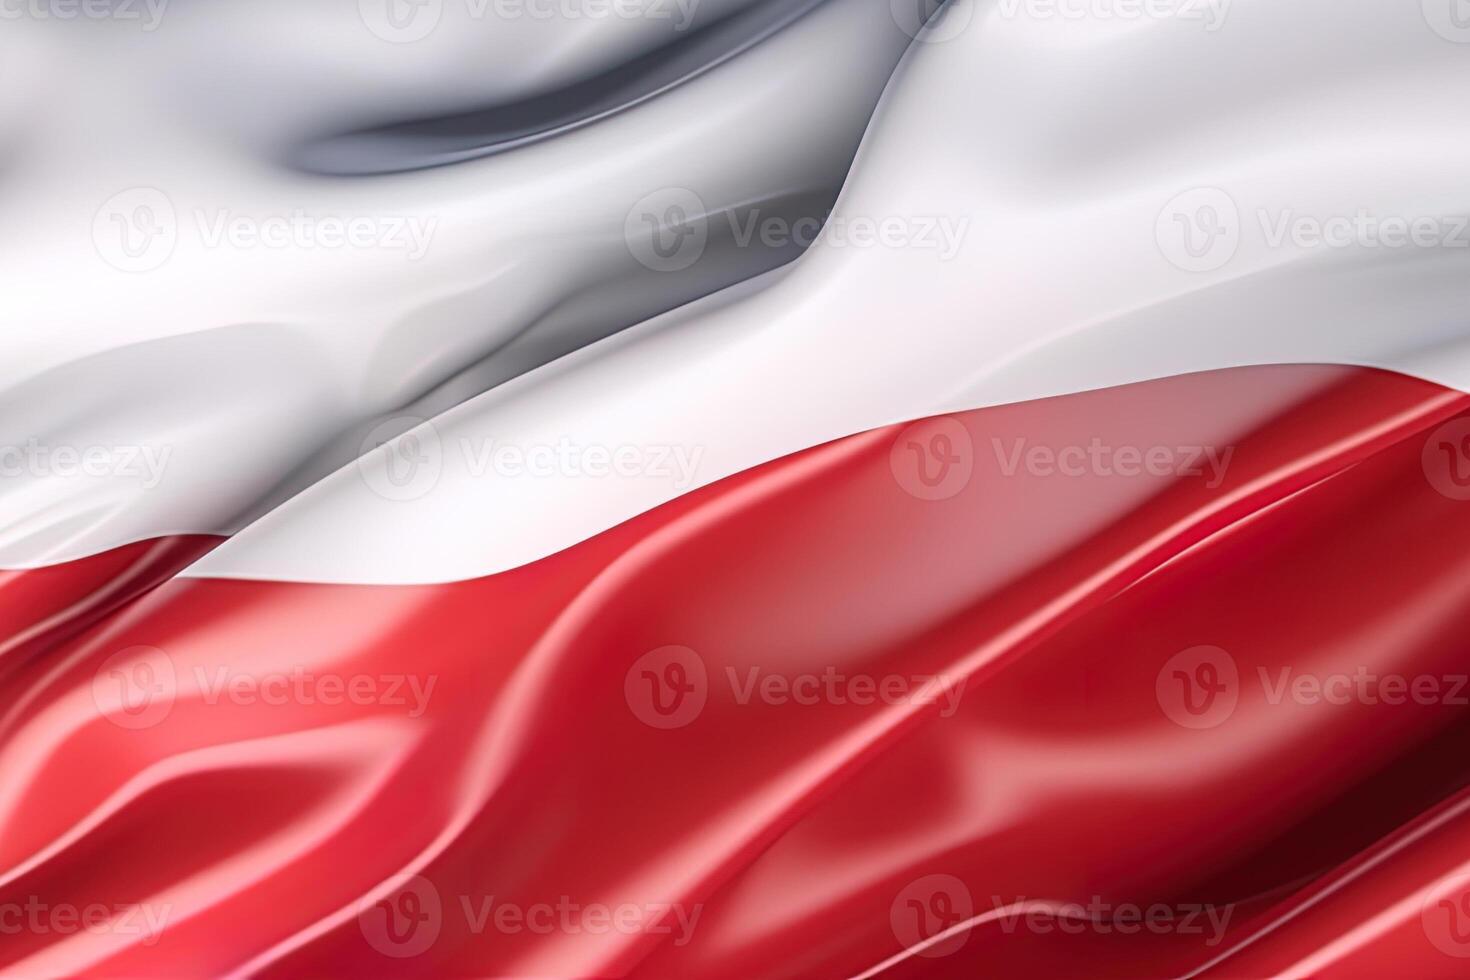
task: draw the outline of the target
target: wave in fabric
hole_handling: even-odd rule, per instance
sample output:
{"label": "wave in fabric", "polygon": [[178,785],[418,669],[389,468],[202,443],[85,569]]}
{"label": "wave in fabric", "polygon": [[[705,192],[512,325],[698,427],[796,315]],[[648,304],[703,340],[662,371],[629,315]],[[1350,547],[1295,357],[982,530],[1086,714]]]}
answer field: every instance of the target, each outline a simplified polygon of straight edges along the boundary
{"label": "wave in fabric", "polygon": [[[916,421],[819,446],[695,492],[541,561],[497,575],[435,586],[372,586],[174,578],[104,620],[8,663],[0,722],[0,907],[108,907],[110,928],[21,931],[0,947],[8,975],[832,976],[1367,974],[1385,962],[1424,976],[1456,975],[1470,949],[1465,930],[1464,697],[1470,531],[1459,439],[1470,423],[1470,396],[1385,371],[1279,365],[1205,373]],[[65,609],[85,605],[101,562],[166,579],[169,566],[140,553],[99,555],[74,569],[21,573]],[[1394,678],[1436,678],[1436,698],[1396,689]],[[1280,407],[1242,428],[1241,401]],[[1340,698],[1338,674],[1376,695]]]}

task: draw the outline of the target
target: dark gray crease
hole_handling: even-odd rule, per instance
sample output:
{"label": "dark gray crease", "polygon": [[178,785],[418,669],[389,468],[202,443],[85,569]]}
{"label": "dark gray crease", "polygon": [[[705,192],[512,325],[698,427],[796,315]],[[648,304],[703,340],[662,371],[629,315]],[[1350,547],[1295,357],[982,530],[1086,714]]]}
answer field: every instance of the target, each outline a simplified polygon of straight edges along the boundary
{"label": "dark gray crease", "polygon": [[607,71],[540,96],[503,105],[440,116],[400,120],[325,137],[298,147],[287,161],[299,170],[320,175],[355,176],[398,173],[427,169],[480,158],[552,137],[622,112],[697,77],[767,39],[827,1],[823,0],[762,0]]}
{"label": "dark gray crease", "polygon": [[490,342],[476,354],[432,378],[418,390],[322,440],[250,508],[234,516],[237,527],[251,522],[362,453],[364,438],[382,421],[395,415],[428,419],[526,372],[668,310],[789,263],[804,250],[798,245],[738,247],[731,235],[736,222],[751,209],[792,223],[801,218],[825,215],[835,202],[835,188],[775,194],[748,202],[711,217],[710,239],[700,262],[676,279],[652,272],[673,292],[653,293],[645,279],[625,277],[618,289],[618,276],[584,284],[572,294],[557,301],[510,336]]}

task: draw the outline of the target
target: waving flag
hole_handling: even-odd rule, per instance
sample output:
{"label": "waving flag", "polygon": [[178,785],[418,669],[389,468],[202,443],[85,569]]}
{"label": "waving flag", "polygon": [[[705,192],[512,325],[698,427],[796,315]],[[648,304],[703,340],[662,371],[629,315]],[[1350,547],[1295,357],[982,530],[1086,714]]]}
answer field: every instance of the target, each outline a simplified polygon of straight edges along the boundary
{"label": "waving flag", "polygon": [[1470,958],[1470,653],[1470,196],[1469,11],[1451,0],[1369,5],[1253,0],[955,0],[941,8],[884,0],[700,0],[174,4],[17,7],[0,40],[0,253],[0,477],[0,973],[6,976],[907,977],[1460,976]]}

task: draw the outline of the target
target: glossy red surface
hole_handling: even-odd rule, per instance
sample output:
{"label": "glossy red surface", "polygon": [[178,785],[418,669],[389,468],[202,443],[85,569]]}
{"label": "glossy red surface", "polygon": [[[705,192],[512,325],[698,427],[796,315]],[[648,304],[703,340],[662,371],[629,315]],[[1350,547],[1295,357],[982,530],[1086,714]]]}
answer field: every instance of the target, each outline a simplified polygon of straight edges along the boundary
{"label": "glossy red surface", "polygon": [[188,565],[224,539],[206,535],[180,535],[134,543],[84,559],[28,570],[0,570],[0,675],[86,628]]}
{"label": "glossy red surface", "polygon": [[[855,436],[723,481],[533,565],[488,578],[439,586],[374,587],[175,579],[13,666],[0,683],[0,906],[12,910],[0,952],[6,974],[349,976],[1047,977],[1464,975],[1470,955],[1470,715],[1470,509],[1467,396],[1385,372],[1290,366],[1228,370],[991,409]],[[115,553],[90,560],[97,590],[128,562]]]}

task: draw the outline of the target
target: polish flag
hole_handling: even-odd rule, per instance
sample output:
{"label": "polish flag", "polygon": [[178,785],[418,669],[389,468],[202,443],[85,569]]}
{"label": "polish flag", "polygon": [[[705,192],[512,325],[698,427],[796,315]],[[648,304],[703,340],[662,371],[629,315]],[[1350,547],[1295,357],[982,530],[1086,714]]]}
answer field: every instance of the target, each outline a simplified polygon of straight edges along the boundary
{"label": "polish flag", "polygon": [[[566,246],[580,277],[508,264],[502,288],[535,314],[557,289],[629,314],[593,273],[614,253],[662,291],[627,329],[472,343],[452,328],[495,289],[464,286],[478,242],[464,237],[426,258],[413,307],[351,329],[324,317],[298,329],[261,315],[207,328],[127,320],[155,285],[116,286],[129,332],[17,338],[0,412],[0,774],[0,972],[7,976],[906,977],[1459,976],[1470,959],[1470,776],[1460,752],[1470,721],[1470,361],[1464,354],[1470,286],[1455,216],[1467,213],[1466,53],[1420,10],[1351,10],[1316,0],[1188,5],[1167,19],[1021,17],[1014,5],[958,0],[902,45],[867,32],[883,4],[830,0],[648,103],[472,165],[531,196],[566,144],[606,139],[619,193],[612,251]],[[759,271],[728,264],[717,228],[761,235],[735,160],[683,184],[637,182],[655,114],[682,97],[713,111],[744,86],[776,108],[792,91],[757,91],[765,75],[843,37],[854,74],[885,51],[894,76],[823,112],[861,116],[861,144],[822,232],[797,260]],[[402,175],[395,194],[451,198],[449,167]],[[750,173],[768,192],[798,163]],[[350,270],[320,267],[335,293]]]}

